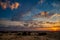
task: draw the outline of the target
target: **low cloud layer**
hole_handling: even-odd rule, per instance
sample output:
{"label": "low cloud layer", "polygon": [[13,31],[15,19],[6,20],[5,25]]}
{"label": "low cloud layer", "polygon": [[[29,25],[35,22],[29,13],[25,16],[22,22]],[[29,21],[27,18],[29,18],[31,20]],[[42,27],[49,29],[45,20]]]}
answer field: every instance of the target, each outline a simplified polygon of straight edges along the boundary
{"label": "low cloud layer", "polygon": [[31,21],[27,22],[23,21],[16,21],[4,20],[0,20],[0,26],[8,27],[12,26],[15,27],[13,26],[18,27],[26,27],[24,28],[28,27],[32,27],[30,28],[37,27],[52,27],[57,26],[55,27],[60,26],[60,22],[56,23],[58,21],[53,22],[45,21]]}

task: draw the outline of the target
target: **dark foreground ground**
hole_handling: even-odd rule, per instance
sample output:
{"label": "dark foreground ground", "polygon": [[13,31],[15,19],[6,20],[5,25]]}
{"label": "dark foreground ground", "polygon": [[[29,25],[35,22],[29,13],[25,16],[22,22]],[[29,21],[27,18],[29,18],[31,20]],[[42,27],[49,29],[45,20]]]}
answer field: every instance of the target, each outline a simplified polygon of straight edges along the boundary
{"label": "dark foreground ground", "polygon": [[0,40],[60,40],[60,32],[0,32]]}

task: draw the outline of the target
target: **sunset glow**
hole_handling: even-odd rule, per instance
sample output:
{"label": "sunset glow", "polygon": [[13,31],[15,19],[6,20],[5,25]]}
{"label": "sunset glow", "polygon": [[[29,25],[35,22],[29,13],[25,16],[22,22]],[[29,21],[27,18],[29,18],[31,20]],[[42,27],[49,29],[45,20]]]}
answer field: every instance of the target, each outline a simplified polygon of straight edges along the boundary
{"label": "sunset glow", "polygon": [[[0,27],[8,27],[9,28],[9,27],[12,27],[13,30],[16,27],[16,28],[25,28],[26,30],[29,30],[30,29],[30,30],[39,30],[39,31],[41,30],[41,31],[59,31],[60,30],[60,1],[59,0],[0,0]],[[18,29],[17,30],[18,30]],[[19,30],[20,30],[20,29]]]}

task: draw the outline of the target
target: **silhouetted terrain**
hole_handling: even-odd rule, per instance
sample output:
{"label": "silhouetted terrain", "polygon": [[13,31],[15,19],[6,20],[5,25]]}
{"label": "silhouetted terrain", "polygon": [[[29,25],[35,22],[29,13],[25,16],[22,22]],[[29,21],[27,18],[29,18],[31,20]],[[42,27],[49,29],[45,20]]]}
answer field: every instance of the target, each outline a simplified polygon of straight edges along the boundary
{"label": "silhouetted terrain", "polygon": [[[60,40],[60,32],[45,32],[43,36],[43,33],[39,35],[34,34],[37,33],[36,31],[35,33],[33,32],[29,35],[30,34],[26,35],[23,35],[26,33],[18,32],[5,32],[7,33],[2,32],[4,33],[0,32],[0,40]],[[46,33],[46,34],[45,35],[45,33]]]}

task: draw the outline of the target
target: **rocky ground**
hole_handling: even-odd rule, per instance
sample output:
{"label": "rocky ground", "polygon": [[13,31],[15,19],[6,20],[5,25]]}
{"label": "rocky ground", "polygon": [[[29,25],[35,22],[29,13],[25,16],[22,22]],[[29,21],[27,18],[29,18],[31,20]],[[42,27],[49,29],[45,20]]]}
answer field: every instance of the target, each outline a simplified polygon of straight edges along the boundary
{"label": "rocky ground", "polygon": [[0,32],[0,40],[60,40],[60,32],[50,32],[42,33],[38,35],[37,34],[39,33],[34,32],[36,33],[33,32],[27,35],[26,33],[18,32]]}

